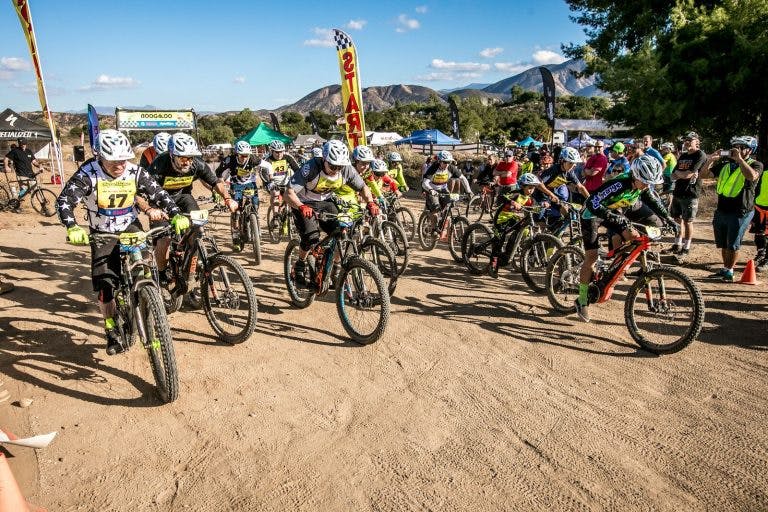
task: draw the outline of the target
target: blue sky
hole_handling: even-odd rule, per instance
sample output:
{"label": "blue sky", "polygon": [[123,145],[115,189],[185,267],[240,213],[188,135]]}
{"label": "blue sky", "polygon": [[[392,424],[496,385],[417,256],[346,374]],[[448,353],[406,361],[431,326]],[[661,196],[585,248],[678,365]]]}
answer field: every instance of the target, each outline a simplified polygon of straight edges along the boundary
{"label": "blue sky", "polygon": [[[491,83],[513,75],[533,65],[563,62],[560,43],[584,42],[583,30],[568,19],[570,13],[564,0],[458,2],[446,1],[315,2],[302,0],[285,2],[176,0],[155,1],[29,0],[51,107],[53,111],[82,110],[86,104],[130,106],[153,105],[160,108],[191,107],[199,111],[214,111],[271,108],[294,102],[313,90],[339,81],[337,58],[327,30],[342,27],[357,45],[362,86],[416,84],[438,89],[454,88],[475,82]],[[23,111],[40,110],[26,42],[11,2],[0,2],[0,106]]]}

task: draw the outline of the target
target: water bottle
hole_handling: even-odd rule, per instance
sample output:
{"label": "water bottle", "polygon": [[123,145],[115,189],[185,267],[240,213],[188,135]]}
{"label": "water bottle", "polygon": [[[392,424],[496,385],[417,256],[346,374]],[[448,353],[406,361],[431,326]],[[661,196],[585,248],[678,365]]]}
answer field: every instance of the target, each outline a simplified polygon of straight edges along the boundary
{"label": "water bottle", "polygon": [[18,196],[20,200],[27,192],[28,192],[29,188],[25,186],[23,186],[19,192]]}
{"label": "water bottle", "polygon": [[18,190],[15,185],[12,185],[11,188],[12,195],[15,197],[18,197]]}

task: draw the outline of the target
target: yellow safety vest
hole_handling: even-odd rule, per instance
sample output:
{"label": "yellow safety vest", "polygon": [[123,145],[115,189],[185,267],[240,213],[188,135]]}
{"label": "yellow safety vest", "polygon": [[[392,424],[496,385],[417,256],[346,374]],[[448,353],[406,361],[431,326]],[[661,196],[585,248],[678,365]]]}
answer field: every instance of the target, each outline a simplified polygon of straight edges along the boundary
{"label": "yellow safety vest", "polygon": [[762,172],[762,176],[760,180],[761,185],[757,196],[755,200],[755,204],[762,207],[768,207],[768,170]]}
{"label": "yellow safety vest", "polygon": [[[717,182],[716,190],[718,194],[727,198],[733,198],[739,195],[744,186],[745,178],[737,165],[734,169],[730,162],[724,165],[720,172]],[[751,159],[746,162],[750,164],[755,160]]]}

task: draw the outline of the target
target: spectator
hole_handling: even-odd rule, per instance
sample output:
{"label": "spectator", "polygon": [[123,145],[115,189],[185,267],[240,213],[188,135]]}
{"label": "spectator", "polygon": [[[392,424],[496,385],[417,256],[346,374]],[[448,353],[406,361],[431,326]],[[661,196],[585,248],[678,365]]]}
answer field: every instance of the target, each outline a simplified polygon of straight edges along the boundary
{"label": "spectator", "polygon": [[35,159],[34,154],[27,146],[26,141],[22,139],[18,139],[18,147],[12,149],[5,155],[4,164],[6,171],[10,168],[12,162],[17,178],[20,181],[34,180],[35,176],[33,167],[40,167],[40,163]]}
{"label": "spectator", "polygon": [[584,166],[584,174],[585,178],[584,187],[591,193],[602,185],[603,179],[608,166],[608,159],[603,153],[603,149],[604,143],[601,141],[597,141],[592,149],[594,150]]}
{"label": "spectator", "polygon": [[717,180],[716,188],[718,196],[717,206],[713,220],[713,225],[716,245],[721,252],[724,267],[710,276],[728,282],[734,282],[734,268],[738,260],[738,254],[742,239],[755,212],[755,186],[763,171],[763,164],[750,157],[757,148],[757,140],[750,136],[739,136],[731,138],[731,148],[728,157],[722,158],[720,149],[710,156],[700,172],[704,173],[710,169]]}
{"label": "spectator", "polygon": [[662,144],[660,148],[663,160],[664,160],[664,181],[663,192],[667,193],[671,192],[673,187],[672,174],[677,163],[677,159],[674,153],[675,148],[674,143],[668,142]]}
{"label": "spectator", "polygon": [[489,185],[494,182],[494,174],[493,174],[496,164],[496,154],[488,154],[486,160],[486,161],[479,172],[477,178],[477,183],[481,186],[485,185]]}
{"label": "spectator", "polygon": [[763,169],[761,173],[755,188],[756,193],[755,204],[755,210],[750,231],[755,234],[755,244],[758,252],[754,258],[757,272],[764,272],[768,267],[768,255],[766,250],[768,247],[768,170]]}
{"label": "spectator", "polygon": [[681,234],[676,238],[673,246],[662,251],[662,254],[673,254],[684,256],[689,254],[693,235],[693,222],[696,216],[698,208],[698,199],[701,189],[699,174],[702,167],[707,161],[707,155],[700,148],[699,136],[694,132],[689,132],[684,139],[684,146],[685,153],[681,154],[671,178],[675,181],[670,212],[675,221],[683,227]]}
{"label": "spectator", "polygon": [[610,153],[610,162],[606,173],[606,177],[612,177],[629,172],[629,162],[625,155],[625,145],[621,142],[616,142],[612,147]]}
{"label": "spectator", "polygon": [[663,168],[666,164],[660,152],[653,147],[653,139],[651,135],[644,135],[642,141],[643,152],[657,159],[662,165]]}
{"label": "spectator", "polygon": [[502,196],[509,193],[517,182],[518,170],[518,164],[514,159],[514,151],[511,149],[506,149],[504,156],[504,160],[498,163],[495,168],[493,174],[500,187],[497,196],[497,200],[501,201]]}

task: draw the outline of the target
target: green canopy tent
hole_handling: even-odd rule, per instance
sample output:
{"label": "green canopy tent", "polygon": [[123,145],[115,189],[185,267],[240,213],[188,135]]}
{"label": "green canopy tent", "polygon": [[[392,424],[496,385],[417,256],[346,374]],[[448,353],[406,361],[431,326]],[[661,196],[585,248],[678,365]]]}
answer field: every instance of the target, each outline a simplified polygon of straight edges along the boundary
{"label": "green canopy tent", "polygon": [[254,146],[266,145],[275,140],[279,140],[287,144],[292,143],[292,138],[285,135],[271,128],[266,123],[262,122],[260,124],[245,135],[237,139],[236,142],[245,141]]}

